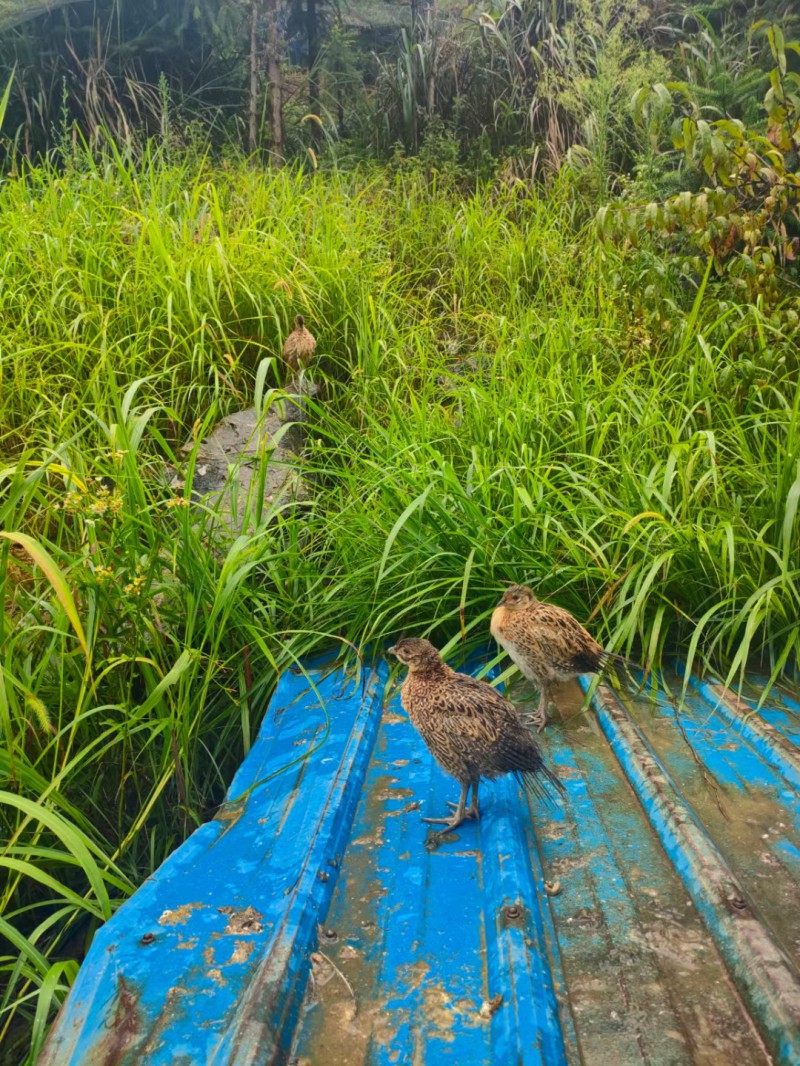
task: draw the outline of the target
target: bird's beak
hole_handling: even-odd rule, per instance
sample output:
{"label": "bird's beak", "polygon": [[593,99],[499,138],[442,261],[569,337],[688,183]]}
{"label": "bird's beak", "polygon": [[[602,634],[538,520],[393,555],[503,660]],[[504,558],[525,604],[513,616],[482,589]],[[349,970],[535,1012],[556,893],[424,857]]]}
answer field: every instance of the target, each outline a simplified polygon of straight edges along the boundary
{"label": "bird's beak", "polygon": [[396,656],[397,654],[396,646],[392,646],[387,649],[387,654],[390,654]]}

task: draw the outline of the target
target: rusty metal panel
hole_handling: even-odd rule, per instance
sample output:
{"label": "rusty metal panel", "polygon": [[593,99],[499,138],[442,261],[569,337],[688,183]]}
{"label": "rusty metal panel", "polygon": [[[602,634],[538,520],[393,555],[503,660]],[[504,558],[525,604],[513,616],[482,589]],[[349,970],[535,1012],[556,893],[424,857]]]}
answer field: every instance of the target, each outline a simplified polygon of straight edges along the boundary
{"label": "rusty metal panel", "polygon": [[[800,983],[795,962],[766,924],[717,844],[711,839],[656,755],[656,750],[612,693],[601,686],[592,701],[602,728],[655,831],[736,982],[753,1018],[757,1019],[769,1045],[782,1062],[800,1062]],[[706,782],[713,780],[717,789],[722,781],[743,786],[759,781],[761,796],[770,796],[770,766],[759,765],[759,751],[744,744],[729,743],[736,734],[725,715],[715,720],[707,708],[694,715],[691,699],[678,708],[660,702],[661,707],[678,721],[680,733],[699,765],[704,768]],[[674,758],[675,744],[661,744],[664,763]],[[775,814],[779,813],[780,794],[775,794]],[[731,847],[732,863],[737,859],[739,848]]]}
{"label": "rusty metal panel", "polygon": [[511,778],[482,788],[482,821],[466,824],[437,844],[419,815],[443,813],[458,789],[435,765],[395,697],[383,700],[384,670],[357,680],[320,668],[282,678],[255,746],[233,783],[218,820],[195,833],[99,933],[40,1061],[47,1066],[108,1064],[295,1064],[299,1066],[511,1066],[799,1063],[800,1059],[800,806],[795,770],[800,739],[800,705],[794,692],[778,688],[757,712],[761,678],[733,696],[714,681],[693,679],[684,700],[678,674],[634,697],[601,687],[588,706],[577,684],[557,693],[559,713],[541,741],[567,791],[553,806],[529,799]]}
{"label": "rusty metal panel", "polygon": [[525,796],[512,779],[485,790],[480,826],[459,830],[431,851],[433,836],[419,820],[421,811],[442,813],[458,788],[440,772],[395,700],[386,709],[333,902],[319,946],[316,987],[311,990],[294,1051],[299,1062],[348,1064],[457,1063],[491,1066],[495,1063],[558,1064],[567,1062],[566,1042],[574,1042],[568,1010],[560,1011],[557,995],[564,985]]}
{"label": "rusty metal panel", "polygon": [[195,1066],[208,1062],[264,1063],[278,1061],[289,1043],[305,985],[310,945],[316,939],[316,920],[326,911],[376,734],[385,670],[354,678],[322,668],[282,676],[256,742],[231,785],[227,801],[215,820],[196,830],[99,932],[39,1060],[49,1066],[121,1066],[137,1063]]}

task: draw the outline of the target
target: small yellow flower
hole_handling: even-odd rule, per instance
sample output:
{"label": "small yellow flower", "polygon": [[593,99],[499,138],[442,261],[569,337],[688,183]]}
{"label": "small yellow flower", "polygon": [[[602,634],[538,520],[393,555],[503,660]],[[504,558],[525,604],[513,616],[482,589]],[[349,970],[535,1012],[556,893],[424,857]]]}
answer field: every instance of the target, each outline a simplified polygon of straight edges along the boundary
{"label": "small yellow flower", "polygon": [[137,596],[141,593],[146,581],[146,575],[140,574],[133,578],[131,582],[124,586],[123,593]]}
{"label": "small yellow flower", "polygon": [[118,450],[113,450],[106,453],[108,458],[110,458],[116,463],[121,463],[123,458],[128,452],[127,450],[123,450],[117,449]]}
{"label": "small yellow flower", "polygon": [[166,502],[166,506],[171,508],[174,507],[186,507],[190,506],[190,500],[184,497],[173,497]]}

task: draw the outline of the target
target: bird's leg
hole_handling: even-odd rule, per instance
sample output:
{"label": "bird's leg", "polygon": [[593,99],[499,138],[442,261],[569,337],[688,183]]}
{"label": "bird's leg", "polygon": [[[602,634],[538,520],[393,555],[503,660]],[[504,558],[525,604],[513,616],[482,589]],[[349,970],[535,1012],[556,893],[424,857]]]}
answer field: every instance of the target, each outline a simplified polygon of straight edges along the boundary
{"label": "bird's leg", "polygon": [[540,733],[547,723],[547,713],[549,702],[549,691],[546,686],[542,686],[540,693],[540,699],[536,710],[531,717],[533,723],[537,728]]}
{"label": "bird's leg", "polygon": [[478,801],[478,787],[479,781],[475,780],[472,784],[472,798],[470,806],[466,812],[466,817],[479,820],[480,816]]}
{"label": "bird's leg", "polygon": [[465,819],[465,812],[467,795],[470,785],[467,783],[462,785],[461,794],[455,812],[451,818],[423,818],[422,821],[431,824],[443,824],[446,828],[441,832],[446,832],[462,824]]}
{"label": "bird's leg", "polygon": [[[478,787],[477,781],[471,785],[472,791],[472,800],[470,805],[464,813],[465,819],[472,819],[479,820],[480,816],[477,797]],[[458,804],[448,800],[448,806],[454,810],[457,810]]]}

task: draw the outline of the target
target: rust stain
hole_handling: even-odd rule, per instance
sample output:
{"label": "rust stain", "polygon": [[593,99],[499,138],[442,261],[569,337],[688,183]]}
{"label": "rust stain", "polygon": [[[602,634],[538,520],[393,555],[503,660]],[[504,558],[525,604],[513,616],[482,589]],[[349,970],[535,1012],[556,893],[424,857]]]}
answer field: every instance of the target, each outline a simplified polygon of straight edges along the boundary
{"label": "rust stain", "polygon": [[405,985],[409,991],[415,991],[420,989],[430,970],[430,964],[421,959],[419,959],[405,969],[408,975],[404,982],[396,982],[400,986]]}
{"label": "rust stain", "polygon": [[719,700],[724,702],[732,709],[745,716],[749,715],[756,716],[756,712],[750,707],[732,690],[720,684],[712,684],[709,686],[717,696]]}
{"label": "rust stain", "polygon": [[356,847],[363,847],[376,848],[382,845],[385,830],[383,825],[379,825],[373,834],[366,834],[356,838],[351,842],[351,846]]}
{"label": "rust stain", "polygon": [[383,899],[387,896],[389,891],[386,885],[381,880],[374,880],[370,885],[367,891],[359,897],[359,902],[368,905],[379,899]]}
{"label": "rust stain", "polygon": [[[444,986],[438,983],[425,985],[422,989],[423,1003],[422,1009],[426,1021],[442,1041],[451,1042],[455,1039],[452,1031],[456,1024],[474,1026],[479,1023],[478,1013],[474,1001],[462,999],[454,1003],[451,995]],[[502,995],[498,998],[502,1003]]]}
{"label": "rust stain", "polygon": [[206,905],[195,901],[194,903],[181,904],[178,908],[165,910],[158,920],[158,924],[168,926],[173,926],[186,923],[189,919],[193,910],[198,909]]}
{"label": "rust stain", "polygon": [[363,955],[346,945],[338,953],[338,965],[322,953],[316,952],[311,955],[312,971],[306,1003],[315,1003],[319,1010],[316,1016],[322,1026],[315,1035],[311,1055],[293,1060],[296,1066],[364,1066],[368,1059],[368,1049],[375,1043],[386,1046],[395,1035],[396,1027],[408,1020],[406,1011],[400,1010],[394,1018],[388,1012],[383,997],[375,997],[373,985],[364,966]]}
{"label": "rust stain", "polygon": [[488,1020],[499,1010],[503,1003],[504,997],[502,993],[499,993],[487,1000],[484,1000],[478,1013],[478,1018],[482,1021]]}
{"label": "rust stain", "polygon": [[[560,991],[575,1018],[581,1052],[587,1062],[691,1062],[703,1066],[728,1066],[733,1063],[766,1065],[772,1061],[744,1010],[729,975],[673,867],[662,856],[657,867],[643,868],[634,862],[627,866],[627,887],[636,911],[636,920],[629,927],[629,942],[617,948],[607,932],[588,929],[584,940],[583,925],[567,918],[569,897],[551,901],[561,924],[570,923],[572,932],[564,941],[565,985]],[[574,721],[568,727],[578,773],[584,775],[589,792],[595,794],[592,775],[597,761],[613,770],[618,791],[601,790],[603,804],[630,807],[634,795],[594,717],[587,721],[591,728]],[[645,706],[632,699],[630,712],[657,751],[664,743],[685,750],[670,715],[663,722]],[[571,872],[587,865],[591,855],[586,851],[580,859],[557,858],[545,863],[545,877],[563,877],[566,894]],[[536,820],[536,837],[554,841],[568,835]],[[693,796],[701,795],[700,809],[709,810],[715,822],[726,825],[713,804],[708,804],[704,783]],[[629,861],[630,853],[614,839],[615,853]],[[656,974],[660,986],[654,989],[652,975]],[[673,1012],[672,1026],[663,1020]],[[594,882],[594,891],[603,892],[599,883]],[[657,1017],[664,1028],[652,1025]]]}
{"label": "rust stain", "polygon": [[246,962],[252,953],[255,945],[253,941],[236,940],[233,951],[229,960],[224,965],[240,964]]}
{"label": "rust stain", "polygon": [[116,1005],[108,1033],[98,1046],[95,1060],[99,1066],[120,1066],[129,1052],[141,1037],[142,1021],[138,1003],[138,996],[129,986],[121,974],[117,981]]}
{"label": "rust stain", "polygon": [[221,935],[251,935],[261,933],[263,929],[263,914],[251,906],[241,909],[228,906],[217,908],[218,912],[228,916],[228,921],[226,927]]}
{"label": "rust stain", "polygon": [[198,937],[181,938],[178,943],[174,945],[175,950],[193,950],[197,945],[198,941]]}
{"label": "rust stain", "polygon": [[166,1029],[179,1014],[181,1010],[181,1000],[187,995],[187,989],[177,984],[168,990],[163,1007],[151,1028],[144,1046],[137,1048],[137,1061],[144,1063],[150,1061],[150,1056],[155,1054],[156,1049],[161,1046],[163,1035]]}

